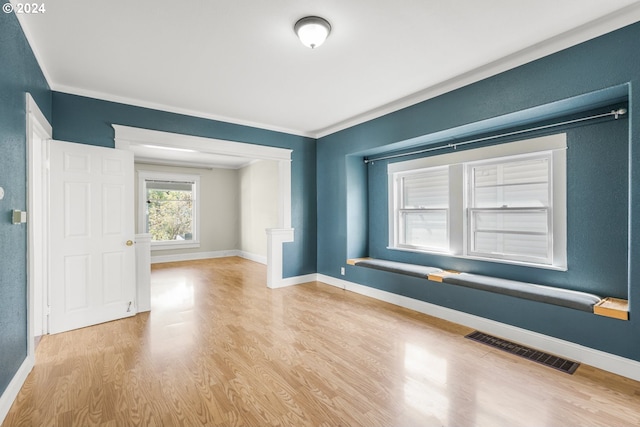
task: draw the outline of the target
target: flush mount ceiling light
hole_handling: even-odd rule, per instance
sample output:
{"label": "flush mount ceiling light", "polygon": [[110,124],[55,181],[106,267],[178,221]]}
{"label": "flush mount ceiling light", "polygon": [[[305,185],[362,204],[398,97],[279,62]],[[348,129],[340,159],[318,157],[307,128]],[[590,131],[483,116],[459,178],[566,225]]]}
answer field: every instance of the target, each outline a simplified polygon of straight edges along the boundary
{"label": "flush mount ceiling light", "polygon": [[320,17],[314,16],[309,16],[298,20],[294,26],[294,31],[304,45],[313,49],[323,44],[327,37],[328,37],[331,30],[331,26],[328,21]]}

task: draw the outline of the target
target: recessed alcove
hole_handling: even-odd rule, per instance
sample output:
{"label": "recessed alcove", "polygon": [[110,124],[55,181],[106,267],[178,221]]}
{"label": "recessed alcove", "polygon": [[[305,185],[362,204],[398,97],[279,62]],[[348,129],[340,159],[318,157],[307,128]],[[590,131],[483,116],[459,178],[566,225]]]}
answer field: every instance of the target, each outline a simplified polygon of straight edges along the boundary
{"label": "recessed alcove", "polygon": [[[629,115],[625,114],[615,119],[608,117],[529,132],[525,130],[603,113],[620,108],[628,108],[629,86],[624,84],[519,111],[418,136],[401,141],[393,141],[373,149],[346,156],[347,210],[347,258],[370,257],[477,273],[530,282],[534,276],[535,282],[557,287],[598,293],[624,299],[629,297],[628,281],[629,179],[628,155],[629,149]],[[387,167],[389,163],[413,158],[409,157],[375,160],[382,157],[487,137],[480,145],[493,145],[556,132],[568,132],[567,193],[567,248],[569,260],[567,271],[548,271],[530,267],[456,258],[448,256],[392,250],[388,248],[388,188]],[[450,147],[437,152],[467,149],[474,145]],[[437,155],[431,152],[413,155],[413,157]],[[517,133],[512,136],[491,138],[495,135]]]}

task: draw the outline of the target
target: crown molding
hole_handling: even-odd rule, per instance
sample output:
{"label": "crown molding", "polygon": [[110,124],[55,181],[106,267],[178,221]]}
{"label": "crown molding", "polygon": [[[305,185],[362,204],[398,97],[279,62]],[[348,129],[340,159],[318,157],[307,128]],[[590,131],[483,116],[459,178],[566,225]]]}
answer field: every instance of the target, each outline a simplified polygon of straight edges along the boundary
{"label": "crown molding", "polygon": [[640,0],[617,11],[504,57],[399,99],[372,109],[326,127],[314,130],[294,129],[178,107],[126,97],[65,85],[56,84],[46,67],[43,58],[25,21],[26,15],[16,15],[21,27],[48,84],[51,90],[69,94],[190,116],[305,137],[318,139],[419,103],[541,58],[634,23],[640,21]]}
{"label": "crown molding", "polygon": [[[34,55],[37,62],[50,89],[52,88],[53,82],[51,75],[48,71],[44,64],[43,56],[34,42],[34,38],[29,28],[26,24],[26,19],[30,16],[27,14],[22,14],[12,13],[17,17],[19,24],[28,43],[30,48]],[[14,5],[19,2],[13,0],[9,1]]]}
{"label": "crown molding", "polygon": [[327,127],[312,132],[317,139],[383,116],[433,98],[506,71],[547,56],[640,21],[640,1],[578,27],[499,59],[412,94]]}
{"label": "crown molding", "polygon": [[149,109],[207,119],[265,130],[289,134],[304,137],[315,138],[315,134],[300,130],[287,128],[273,125],[214,114],[183,108],[126,97],[64,85],[53,84],[52,89],[53,91],[105,101],[124,104]]}

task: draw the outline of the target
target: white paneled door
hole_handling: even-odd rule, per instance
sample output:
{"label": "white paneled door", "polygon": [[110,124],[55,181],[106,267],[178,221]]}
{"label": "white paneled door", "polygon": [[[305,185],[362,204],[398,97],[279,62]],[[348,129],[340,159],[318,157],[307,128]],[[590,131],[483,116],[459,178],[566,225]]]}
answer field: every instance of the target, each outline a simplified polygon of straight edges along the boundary
{"label": "white paneled door", "polygon": [[50,238],[51,294],[50,333],[57,333],[134,315],[136,311],[135,302],[134,199],[133,191],[134,175],[133,152],[65,142],[50,141]]}

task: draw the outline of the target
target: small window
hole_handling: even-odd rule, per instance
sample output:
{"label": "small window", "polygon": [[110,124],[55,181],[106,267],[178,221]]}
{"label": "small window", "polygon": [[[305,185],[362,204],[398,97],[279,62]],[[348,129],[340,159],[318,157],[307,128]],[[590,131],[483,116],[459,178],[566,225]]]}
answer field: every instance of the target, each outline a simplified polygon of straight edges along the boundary
{"label": "small window", "polygon": [[193,175],[169,174],[150,172],[139,172],[140,185],[139,194],[139,212],[142,232],[151,234],[152,248],[157,249],[190,248],[199,247],[198,224],[199,176]]}

